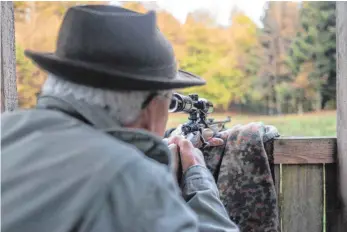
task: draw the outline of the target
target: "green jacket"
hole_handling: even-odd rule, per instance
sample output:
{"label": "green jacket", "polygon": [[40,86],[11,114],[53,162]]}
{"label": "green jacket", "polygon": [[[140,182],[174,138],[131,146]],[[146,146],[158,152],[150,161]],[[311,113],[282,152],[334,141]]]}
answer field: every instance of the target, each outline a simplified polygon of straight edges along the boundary
{"label": "green jacket", "polygon": [[219,198],[219,194],[212,175],[206,168],[196,165],[187,171],[183,179],[183,188],[181,193],[174,179],[170,152],[161,139],[144,131],[124,129],[111,119],[103,109],[96,108],[70,99],[58,99],[47,96],[41,98],[36,109],[22,110],[4,113],[1,118],[1,142],[2,176],[1,180],[2,208],[2,232],[60,232],[77,231],[114,232],[149,231],[153,232],[196,231],[238,231],[237,226],[231,222]]}

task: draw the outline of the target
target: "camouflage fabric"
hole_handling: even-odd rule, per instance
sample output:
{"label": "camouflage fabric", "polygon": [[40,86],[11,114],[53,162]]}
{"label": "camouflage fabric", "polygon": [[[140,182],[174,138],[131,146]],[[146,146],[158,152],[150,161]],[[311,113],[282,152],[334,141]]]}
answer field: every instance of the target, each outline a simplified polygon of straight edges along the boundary
{"label": "camouflage fabric", "polygon": [[241,231],[246,232],[261,231],[263,232],[278,231],[279,225],[277,199],[274,185],[267,156],[264,147],[264,142],[270,140],[279,135],[276,128],[259,123],[251,123],[246,125],[237,125],[225,131],[221,132],[216,135],[225,141],[224,145],[216,147],[206,148],[203,152],[207,166],[214,176],[220,192],[220,197],[226,208],[229,213],[231,219],[239,226]]}

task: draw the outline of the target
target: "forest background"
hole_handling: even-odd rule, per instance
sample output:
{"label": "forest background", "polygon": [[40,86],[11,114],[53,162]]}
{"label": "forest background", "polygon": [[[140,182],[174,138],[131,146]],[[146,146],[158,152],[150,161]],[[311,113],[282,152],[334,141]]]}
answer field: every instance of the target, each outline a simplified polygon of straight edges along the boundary
{"label": "forest background", "polygon": [[[266,2],[260,27],[241,10],[236,7],[231,10],[228,25],[219,25],[211,12],[201,9],[189,13],[183,23],[176,19],[173,15],[161,8],[154,2],[121,2],[124,7],[141,12],[156,10],[158,25],[160,29],[172,43],[180,68],[199,75],[207,81],[207,86],[185,89],[182,93],[196,93],[214,103],[216,113],[214,117],[221,120],[226,114],[232,116],[232,123],[246,123],[252,121],[261,121],[277,126],[282,135],[299,136],[334,136],[336,132],[336,41],[335,2]],[[15,12],[17,79],[20,107],[29,108],[36,104],[36,94],[47,76],[23,55],[25,48],[40,51],[54,51],[58,30],[64,14],[68,7],[80,4],[107,4],[111,2],[15,2]],[[174,126],[185,121],[188,115],[175,114],[170,116],[169,127]]]}

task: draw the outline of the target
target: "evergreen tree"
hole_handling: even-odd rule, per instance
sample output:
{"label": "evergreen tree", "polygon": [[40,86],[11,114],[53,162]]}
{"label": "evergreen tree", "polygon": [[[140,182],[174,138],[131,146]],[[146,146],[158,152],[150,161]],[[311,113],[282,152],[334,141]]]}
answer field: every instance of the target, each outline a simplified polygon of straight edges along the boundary
{"label": "evergreen tree", "polygon": [[325,107],[328,101],[335,102],[336,86],[336,39],[335,2],[304,2],[301,11],[300,19],[301,29],[298,33],[292,44],[288,59],[288,64],[292,71],[294,78],[300,76],[308,63],[311,63],[311,70],[308,74],[307,77],[310,83],[310,89],[305,86],[300,86],[298,89],[302,92],[308,91],[315,92],[316,109],[318,110]]}

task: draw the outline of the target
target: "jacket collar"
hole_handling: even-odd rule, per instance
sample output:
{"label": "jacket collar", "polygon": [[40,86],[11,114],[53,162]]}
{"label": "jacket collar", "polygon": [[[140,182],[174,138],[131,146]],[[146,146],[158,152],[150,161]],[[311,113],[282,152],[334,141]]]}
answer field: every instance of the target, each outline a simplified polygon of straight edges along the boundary
{"label": "jacket collar", "polygon": [[105,109],[100,107],[76,100],[73,98],[68,96],[62,97],[57,97],[49,95],[42,95],[38,97],[38,102],[36,108],[41,108],[60,111],[84,122],[92,126],[97,129],[102,130],[110,129],[111,128],[116,127],[116,128],[120,127],[120,123],[115,120],[109,116]]}

